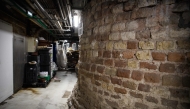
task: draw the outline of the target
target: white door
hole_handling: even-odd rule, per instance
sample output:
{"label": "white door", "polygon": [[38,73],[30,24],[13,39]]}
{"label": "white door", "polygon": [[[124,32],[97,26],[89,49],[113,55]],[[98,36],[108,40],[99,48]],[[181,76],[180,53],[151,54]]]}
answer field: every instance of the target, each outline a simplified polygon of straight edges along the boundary
{"label": "white door", "polygon": [[4,101],[7,98],[13,94],[13,37],[12,26],[4,22],[0,21],[0,102]]}

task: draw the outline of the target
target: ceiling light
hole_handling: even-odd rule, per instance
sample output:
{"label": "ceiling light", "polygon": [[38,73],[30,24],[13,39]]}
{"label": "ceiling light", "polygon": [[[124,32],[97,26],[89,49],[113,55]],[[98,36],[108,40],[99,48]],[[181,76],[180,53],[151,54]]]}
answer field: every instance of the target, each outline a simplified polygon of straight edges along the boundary
{"label": "ceiling light", "polygon": [[33,16],[32,12],[28,11],[27,10],[27,14],[32,17]]}
{"label": "ceiling light", "polygon": [[79,22],[78,15],[74,15],[74,27],[78,27]]}

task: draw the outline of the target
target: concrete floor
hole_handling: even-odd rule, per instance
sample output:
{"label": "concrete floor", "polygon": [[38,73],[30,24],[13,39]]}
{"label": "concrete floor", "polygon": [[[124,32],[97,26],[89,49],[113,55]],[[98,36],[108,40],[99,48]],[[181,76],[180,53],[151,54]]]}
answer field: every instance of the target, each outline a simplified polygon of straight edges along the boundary
{"label": "concrete floor", "polygon": [[55,81],[57,79],[52,79],[48,86],[45,88],[24,88],[19,91],[15,94],[10,97],[2,103],[0,105],[0,109],[68,109],[67,102],[67,101],[71,94],[75,84],[76,84],[77,79],[76,74],[75,72],[67,71],[58,71],[55,77],[56,78],[62,81],[59,82]]}

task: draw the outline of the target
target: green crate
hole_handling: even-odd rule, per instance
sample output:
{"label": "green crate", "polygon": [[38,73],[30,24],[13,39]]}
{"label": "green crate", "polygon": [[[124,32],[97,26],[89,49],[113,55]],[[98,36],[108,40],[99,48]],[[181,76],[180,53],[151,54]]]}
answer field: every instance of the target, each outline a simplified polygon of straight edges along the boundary
{"label": "green crate", "polygon": [[48,77],[40,77],[39,75],[39,79],[44,78],[48,83],[50,80],[50,75],[46,76]]}

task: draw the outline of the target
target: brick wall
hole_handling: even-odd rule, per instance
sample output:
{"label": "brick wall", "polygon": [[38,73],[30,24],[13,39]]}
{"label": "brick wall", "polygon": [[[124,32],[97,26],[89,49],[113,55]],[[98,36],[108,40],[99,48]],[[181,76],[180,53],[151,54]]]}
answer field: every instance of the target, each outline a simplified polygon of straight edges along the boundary
{"label": "brick wall", "polygon": [[72,102],[75,108],[82,109],[131,109],[135,108],[146,109],[189,109],[190,105],[190,66],[189,62],[190,58],[190,4],[189,0],[120,0],[116,1],[110,0],[92,0],[85,9],[83,14],[84,24],[84,34],[80,39],[80,44],[79,77],[77,89],[73,91]]}

